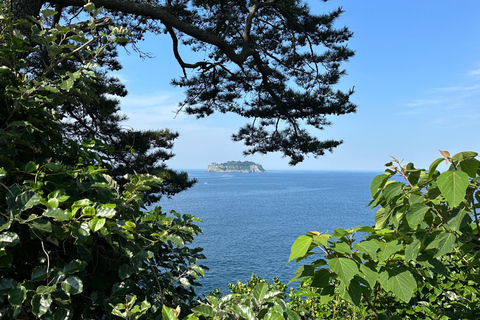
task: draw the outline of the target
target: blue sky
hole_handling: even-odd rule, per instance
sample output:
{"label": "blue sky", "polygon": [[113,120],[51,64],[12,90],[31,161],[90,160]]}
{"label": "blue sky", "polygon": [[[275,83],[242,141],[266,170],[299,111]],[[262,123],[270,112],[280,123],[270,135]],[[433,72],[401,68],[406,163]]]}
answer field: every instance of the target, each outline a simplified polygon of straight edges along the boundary
{"label": "blue sky", "polygon": [[170,39],[166,36],[149,36],[140,45],[141,49],[154,55],[153,59],[142,60],[134,53],[129,55],[122,53],[120,59],[125,69],[115,74],[125,82],[129,95],[122,100],[122,110],[131,119],[124,125],[139,129],[154,129],[169,128],[181,134],[174,147],[175,157],[167,163],[173,169],[205,169],[209,163],[233,160],[245,160],[258,162],[268,169],[323,170],[349,170],[382,171],[390,155],[426,169],[431,162],[440,156],[438,149],[449,151],[453,154],[460,151],[480,151],[480,135],[477,129],[480,119],[480,0],[411,1],[349,0],[334,0],[325,4],[321,1],[308,1],[314,12],[321,13],[340,6],[346,11],[337,23],[338,27],[347,26],[355,34],[349,45],[357,54],[344,66],[349,74],[341,80],[340,87],[345,89],[354,86],[356,91],[351,100],[358,105],[358,113],[330,118],[334,125],[316,133],[320,139],[343,139],[344,144],[322,158],[309,158],[295,167],[288,166],[288,158],[282,158],[280,154],[243,156],[244,144],[231,141],[229,136],[247,121],[235,115],[216,115],[198,120],[190,116],[181,115],[174,117],[177,106],[183,95],[182,90],[170,86],[170,80],[181,75],[181,70],[172,55]]}

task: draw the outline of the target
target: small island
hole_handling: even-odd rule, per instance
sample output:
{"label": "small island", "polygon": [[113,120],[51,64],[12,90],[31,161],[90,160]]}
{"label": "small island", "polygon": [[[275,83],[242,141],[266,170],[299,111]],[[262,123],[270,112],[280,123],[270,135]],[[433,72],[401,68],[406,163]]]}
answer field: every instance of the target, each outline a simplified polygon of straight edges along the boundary
{"label": "small island", "polygon": [[262,165],[253,162],[247,161],[228,161],[228,162],[217,164],[219,163],[213,163],[208,166],[207,172],[232,172],[253,173],[262,173],[266,172]]}

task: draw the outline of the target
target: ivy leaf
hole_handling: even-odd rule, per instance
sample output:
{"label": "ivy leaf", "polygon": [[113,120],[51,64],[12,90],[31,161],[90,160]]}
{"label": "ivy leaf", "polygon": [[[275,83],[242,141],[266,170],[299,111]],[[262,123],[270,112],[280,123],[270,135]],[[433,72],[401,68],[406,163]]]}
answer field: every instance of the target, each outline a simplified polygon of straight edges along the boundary
{"label": "ivy leaf", "polygon": [[328,261],[328,264],[333,272],[335,272],[342,281],[345,282],[345,285],[348,286],[351,280],[355,275],[359,274],[358,266],[353,260],[346,258],[333,258]]}
{"label": "ivy leaf", "polygon": [[469,182],[468,174],[462,171],[446,171],[439,176],[437,180],[437,184],[443,196],[444,196],[450,207],[455,207],[459,205],[464,199]]}
{"label": "ivy leaf", "polygon": [[312,241],[312,238],[307,236],[299,236],[292,246],[291,249],[291,253],[288,262],[292,261],[293,259],[297,259],[303,257],[307,252],[309,248]]}

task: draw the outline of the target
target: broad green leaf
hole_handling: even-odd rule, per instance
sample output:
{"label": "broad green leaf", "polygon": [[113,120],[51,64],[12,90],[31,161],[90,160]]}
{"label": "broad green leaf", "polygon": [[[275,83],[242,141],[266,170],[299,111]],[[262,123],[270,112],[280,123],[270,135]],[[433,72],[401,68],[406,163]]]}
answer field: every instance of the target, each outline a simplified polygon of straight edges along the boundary
{"label": "broad green leaf", "polygon": [[456,154],[451,158],[453,162],[454,161],[462,161],[476,157],[478,154],[477,152],[469,151],[465,151]]}
{"label": "broad green leaf", "polygon": [[470,177],[475,178],[476,176],[477,169],[479,168],[479,161],[475,159],[471,158],[464,160],[460,163],[460,170],[468,174]]}
{"label": "broad green leaf", "polygon": [[381,174],[383,175],[377,175],[372,181],[370,187],[371,197],[373,198],[378,191],[379,190],[383,187],[390,176],[385,174]]}
{"label": "broad green leaf", "polygon": [[350,255],[352,252],[349,244],[342,242],[334,242],[333,245],[329,247],[331,249],[335,251],[336,252],[345,254]]}
{"label": "broad green leaf", "polygon": [[293,261],[291,260],[296,259],[304,257],[308,250],[312,242],[312,238],[307,236],[299,236],[292,246],[290,256],[288,262]]}
{"label": "broad green leaf", "polygon": [[42,281],[46,279],[47,277],[47,266],[45,265],[40,265],[42,266],[38,266],[33,269],[31,275],[31,280],[34,281]]}
{"label": "broad green leaf", "polygon": [[[285,320],[283,316],[280,312],[276,311],[273,311],[269,312],[265,315],[264,320]],[[256,320],[255,319],[254,317],[250,319],[252,319],[252,320]]]}
{"label": "broad green leaf", "polygon": [[176,320],[177,318],[173,309],[164,305],[162,307],[162,311],[163,319],[166,320]]}
{"label": "broad green leaf", "polygon": [[374,220],[375,218],[375,229],[378,230],[385,228],[391,215],[391,211],[388,211],[383,207],[379,209],[378,210],[375,215]]}
{"label": "broad green leaf", "polygon": [[51,294],[43,294],[39,295],[37,294],[33,297],[32,302],[32,311],[34,315],[38,318],[40,317],[49,311],[50,306],[52,303],[52,299],[50,295]]}
{"label": "broad green leaf", "polygon": [[331,275],[329,270],[325,268],[323,268],[315,272],[312,281],[311,286],[318,288],[323,288],[330,284],[329,283]]}
{"label": "broad green leaf", "polygon": [[412,274],[406,268],[402,267],[397,267],[395,268],[391,268],[380,273],[378,280],[384,289],[393,293],[400,299],[407,303],[409,302],[413,295],[414,290],[418,287]]}
{"label": "broad green leaf", "polygon": [[436,236],[432,242],[428,244],[427,249],[426,247],[427,250],[431,249],[435,249],[436,251],[434,255],[434,258],[440,257],[445,254],[449,253],[453,251],[456,243],[456,236],[452,233],[447,233],[449,232],[445,233],[442,233]]}
{"label": "broad green leaf", "polygon": [[249,306],[240,304],[238,306],[237,304],[238,310],[239,310],[242,317],[247,320],[255,320],[255,315],[253,311]]}
{"label": "broad green leaf", "polygon": [[215,315],[214,309],[210,306],[206,305],[203,305],[203,304],[193,308],[192,311],[193,311],[207,317],[214,317]]}
{"label": "broad green leaf", "polygon": [[397,181],[393,182],[392,182],[386,185],[383,191],[383,195],[388,203],[389,202],[392,200],[392,199],[401,194],[401,192],[404,186],[404,184],[400,182],[395,182]]}
{"label": "broad green leaf", "polygon": [[104,218],[100,218],[97,216],[93,217],[88,223],[89,227],[93,232],[97,232],[98,231],[105,225],[106,219]]}
{"label": "broad green leaf", "polygon": [[19,284],[18,284],[8,292],[8,300],[10,304],[14,306],[21,305],[26,298],[27,294],[27,290],[26,289],[23,285]]}
{"label": "broad green leaf", "polygon": [[411,205],[406,214],[405,217],[409,226],[414,229],[424,220],[425,214],[429,209],[429,207],[423,204],[419,203]]}
{"label": "broad green leaf", "polygon": [[103,205],[103,206],[97,209],[96,216],[99,217],[110,218],[114,217],[116,213],[115,207],[113,204],[113,209],[111,206],[107,205]]}
{"label": "broad green leaf", "polygon": [[21,212],[29,209],[36,205],[40,204],[40,200],[41,198],[39,195],[32,191],[28,190],[19,195],[16,199],[17,205],[20,211]]}
{"label": "broad green leaf", "polygon": [[0,294],[2,295],[6,294],[17,285],[17,282],[14,280],[10,278],[5,278],[0,280]]}
{"label": "broad green leaf", "polygon": [[253,293],[254,298],[260,301],[261,300],[262,300],[266,293],[268,289],[268,285],[264,282],[259,282],[255,287],[252,293]]}
{"label": "broad green leaf", "polygon": [[428,172],[428,180],[430,180],[435,172],[436,170],[436,169],[441,162],[445,160],[445,158],[437,158],[430,166]]}
{"label": "broad green leaf", "polygon": [[290,309],[286,309],[285,312],[287,316],[287,320],[301,320],[301,317],[294,311]]}
{"label": "broad green leaf", "polygon": [[52,232],[52,227],[51,223],[48,219],[40,218],[41,219],[36,219],[28,223],[31,228],[34,229],[45,232]]}
{"label": "broad green leaf", "polygon": [[399,251],[403,249],[403,245],[399,243],[399,242],[395,240],[396,241],[385,242],[387,243],[381,243],[379,244],[380,248],[380,250],[377,255],[379,262],[383,262],[387,260],[394,254]]}
{"label": "broad green leaf", "polygon": [[471,217],[471,213],[468,211],[463,210],[459,209],[455,209],[450,212],[450,215],[446,224],[449,228],[451,230],[459,232],[460,231],[472,221]]}
{"label": "broad green leaf", "polygon": [[20,240],[19,236],[15,233],[10,231],[7,231],[0,234],[0,248],[8,247],[10,246],[14,246],[18,244],[20,244]]}
{"label": "broad green leaf", "polygon": [[55,209],[48,209],[44,211],[43,216],[46,217],[54,218],[54,220],[61,221],[66,221],[70,220],[70,215],[69,217],[68,213],[61,209],[57,208]]}
{"label": "broad green leaf", "polygon": [[462,171],[446,171],[439,176],[437,180],[437,184],[443,196],[444,196],[450,207],[455,207],[459,205],[464,199],[469,182],[468,174]]}
{"label": "broad green leaf", "polygon": [[25,172],[30,173],[35,172],[37,170],[38,166],[37,164],[36,164],[32,161],[28,162],[25,166]]}
{"label": "broad green leaf", "polygon": [[184,245],[184,241],[183,240],[180,236],[176,235],[169,235],[165,237],[164,236],[165,241],[170,241],[176,245],[180,247]]}
{"label": "broad green leaf", "polygon": [[328,264],[333,272],[335,272],[342,281],[344,281],[347,287],[353,277],[359,273],[358,267],[356,263],[352,260],[347,258],[333,258],[328,261]]}
{"label": "broad green leaf", "polygon": [[72,78],[70,78],[60,82],[60,83],[59,87],[63,90],[68,91],[73,87],[74,81]]}
{"label": "broad green leaf", "polygon": [[418,238],[411,243],[405,247],[405,261],[407,262],[411,260],[416,261],[416,259],[419,253],[421,246],[421,242]]}
{"label": "broad green leaf", "polygon": [[366,241],[362,241],[358,243],[353,245],[353,247],[361,252],[367,253],[372,259],[376,259],[377,257],[377,252],[379,248],[377,241],[367,240]]}
{"label": "broad green leaf", "polygon": [[77,294],[82,292],[83,290],[83,284],[81,280],[76,276],[70,276],[61,283],[61,286],[64,291],[71,294]]}
{"label": "broad green leaf", "polygon": [[351,302],[357,306],[359,306],[361,300],[362,288],[362,287],[359,282],[355,278],[353,282],[352,280],[349,284],[343,283],[340,284],[338,289],[341,297],[346,300]]}
{"label": "broad green leaf", "polygon": [[291,282],[300,281],[304,281],[313,277],[315,268],[313,266],[309,265],[301,265],[294,273],[295,277],[289,281]]}
{"label": "broad green leaf", "polygon": [[73,260],[66,264],[63,269],[64,274],[70,274],[78,272],[83,270],[87,265],[88,264],[84,261],[77,259],[75,260]]}
{"label": "broad green leaf", "polygon": [[363,278],[369,285],[371,289],[373,289],[378,278],[378,273],[377,271],[370,268],[363,264],[360,264],[360,272],[359,277]]}
{"label": "broad green leaf", "polygon": [[57,11],[50,9],[46,8],[41,11],[41,13],[44,18],[48,18],[54,16],[56,13],[57,15]]}

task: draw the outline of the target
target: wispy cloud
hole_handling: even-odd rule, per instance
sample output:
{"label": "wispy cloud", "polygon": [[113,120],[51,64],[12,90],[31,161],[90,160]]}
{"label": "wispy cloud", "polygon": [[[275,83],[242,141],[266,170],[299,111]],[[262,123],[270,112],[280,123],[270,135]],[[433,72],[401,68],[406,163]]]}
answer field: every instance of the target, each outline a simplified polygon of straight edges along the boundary
{"label": "wispy cloud", "polygon": [[443,101],[439,99],[418,99],[410,102],[407,102],[405,105],[409,107],[417,107],[429,105],[442,103]]}
{"label": "wispy cloud", "polygon": [[474,84],[476,85],[457,86],[452,87],[438,88],[432,89],[432,92],[467,92],[480,91],[480,84]]}

